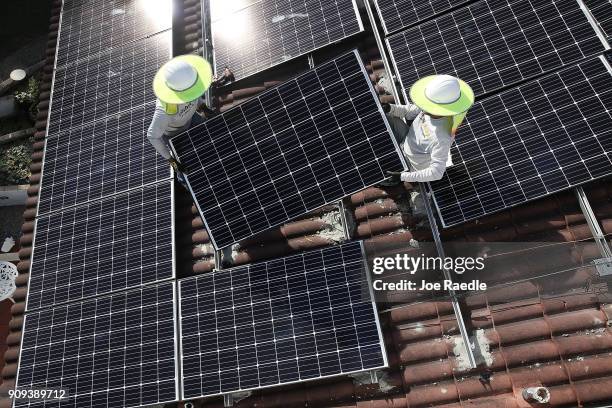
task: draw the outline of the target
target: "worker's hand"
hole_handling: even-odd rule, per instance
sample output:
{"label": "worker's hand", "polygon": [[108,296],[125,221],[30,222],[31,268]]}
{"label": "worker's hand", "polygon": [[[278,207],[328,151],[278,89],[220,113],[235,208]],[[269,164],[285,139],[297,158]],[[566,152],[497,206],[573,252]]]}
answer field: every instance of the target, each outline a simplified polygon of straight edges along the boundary
{"label": "worker's hand", "polygon": [[173,158],[169,158],[168,161],[168,162],[170,165],[175,171],[176,172],[184,172],[185,169],[184,168],[180,163]]}
{"label": "worker's hand", "polygon": [[382,106],[383,112],[388,113],[390,112],[391,108],[390,104],[388,103],[382,103]]}
{"label": "worker's hand", "polygon": [[401,181],[401,176],[403,172],[390,171],[386,171],[386,175],[389,177],[386,179],[394,183],[400,183]]}

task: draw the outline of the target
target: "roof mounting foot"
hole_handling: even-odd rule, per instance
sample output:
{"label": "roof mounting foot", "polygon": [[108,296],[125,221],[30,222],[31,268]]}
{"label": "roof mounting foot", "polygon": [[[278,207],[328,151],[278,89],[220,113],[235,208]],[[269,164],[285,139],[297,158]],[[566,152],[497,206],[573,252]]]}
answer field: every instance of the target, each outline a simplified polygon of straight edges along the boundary
{"label": "roof mounting foot", "polygon": [[369,372],[370,376],[370,380],[372,384],[376,384],[379,382],[378,377],[378,372],[375,370],[370,370]]}
{"label": "roof mounting foot", "polygon": [[224,406],[225,408],[229,408],[233,407],[234,403],[234,401],[233,394],[225,394],[223,395],[224,401]]}
{"label": "roof mounting foot", "polygon": [[612,276],[612,257],[608,257],[604,258],[601,258],[593,260],[593,262],[600,277],[608,276]]}
{"label": "roof mounting foot", "polygon": [[355,230],[356,232],[357,225],[352,213],[349,209],[347,205],[347,198],[339,201],[338,205],[342,223],[344,234],[346,239],[349,240],[353,237]]}

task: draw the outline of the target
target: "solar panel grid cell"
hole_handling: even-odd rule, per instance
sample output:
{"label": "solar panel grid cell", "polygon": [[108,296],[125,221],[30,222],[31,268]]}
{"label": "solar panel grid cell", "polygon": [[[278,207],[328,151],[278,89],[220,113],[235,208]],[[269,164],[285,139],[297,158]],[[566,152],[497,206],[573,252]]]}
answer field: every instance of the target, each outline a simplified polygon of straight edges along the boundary
{"label": "solar panel grid cell", "polygon": [[221,248],[275,226],[383,180],[387,170],[400,171],[405,166],[376,99],[369,80],[357,55],[351,53],[319,67],[261,95],[172,139],[171,144],[181,162],[187,169],[187,180],[215,245]]}
{"label": "solar panel grid cell", "polygon": [[389,34],[398,30],[419,24],[422,21],[442,13],[446,12],[450,9],[467,2],[468,0],[459,1],[441,0],[374,0],[378,10],[385,33]]}
{"label": "solar panel grid cell", "polygon": [[306,380],[352,372],[383,367],[386,363],[377,323],[376,311],[370,294],[360,242],[355,242],[339,246],[201,276],[180,282],[181,304],[182,372],[185,399]]}
{"label": "solar panel grid cell", "polygon": [[143,40],[126,44],[57,70],[54,77],[54,84],[48,130],[50,136],[84,124],[127,110],[154,100],[155,96],[151,84],[156,71],[170,58],[172,33],[168,31]]}
{"label": "solar panel grid cell", "polygon": [[592,14],[594,18],[604,33],[608,40],[612,39],[612,0],[584,0],[584,2]]}
{"label": "solar panel grid cell", "polygon": [[127,193],[37,218],[35,246],[33,254],[28,293],[27,310],[32,310],[148,284],[173,277],[172,198],[171,181],[132,190]]}
{"label": "solar panel grid cell", "polygon": [[230,67],[237,80],[243,78],[357,33],[363,30],[362,24],[354,0],[340,0],[331,2],[319,0],[291,0],[287,1],[261,0],[212,22],[215,69],[217,73],[222,72],[226,66]]}
{"label": "solar panel grid cell", "polygon": [[387,40],[405,95],[415,81],[425,76],[435,74],[450,74],[463,79],[473,88],[476,95],[481,95],[578,61],[588,56],[603,52],[603,46],[578,3],[573,1],[545,0],[538,1],[522,0],[510,0],[494,2],[481,1],[389,37]]}
{"label": "solar panel grid cell", "polygon": [[174,282],[167,282],[162,284],[53,308],[48,310],[28,313],[25,317],[17,386],[23,389],[64,389],[69,398],[40,400],[15,399],[15,407],[75,408],[80,407],[133,407],[177,400],[177,382],[175,356],[175,327]]}
{"label": "solar panel grid cell", "polygon": [[436,203],[445,226],[450,226],[611,174],[612,132],[610,128],[612,100],[611,75],[600,59],[596,58],[483,100],[471,109],[466,122],[460,130],[452,150],[454,165],[448,169],[442,180],[431,183]]}
{"label": "solar panel grid cell", "polygon": [[49,137],[46,142],[44,169],[39,198],[38,214],[42,214],[105,197],[148,184],[170,178],[170,170],[165,161],[155,150],[145,137],[155,105],[153,102],[132,110]]}
{"label": "solar panel grid cell", "polygon": [[60,67],[88,57],[113,47],[117,47],[129,42],[140,39],[167,29],[171,28],[171,2],[167,0],[157,0],[153,6],[142,0],[104,0],[82,6],[66,9],[62,14],[62,22],[58,40],[56,65]]}

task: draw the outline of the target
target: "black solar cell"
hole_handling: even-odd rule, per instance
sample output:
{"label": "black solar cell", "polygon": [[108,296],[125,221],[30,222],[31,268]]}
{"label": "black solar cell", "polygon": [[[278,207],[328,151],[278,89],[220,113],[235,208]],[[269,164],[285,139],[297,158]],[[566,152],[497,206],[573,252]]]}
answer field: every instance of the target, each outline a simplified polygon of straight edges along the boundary
{"label": "black solar cell", "polygon": [[470,0],[461,0],[457,1],[445,0],[375,0],[375,2],[385,33],[388,34],[404,28],[410,27],[418,24],[424,20],[448,11],[453,8],[465,3]]}
{"label": "black solar cell", "polygon": [[170,58],[172,33],[168,31],[143,40],[132,42],[58,69],[55,73],[48,128],[49,135],[53,135],[67,130],[143,104],[155,100],[151,83],[158,69]]}
{"label": "black solar cell", "polygon": [[612,38],[612,0],[584,0],[584,2],[592,14],[593,17],[604,33],[604,34],[610,41]]}
{"label": "black solar cell", "polygon": [[171,180],[133,191],[37,218],[36,231],[28,291],[27,311],[134,287],[173,277],[172,185]]}
{"label": "black solar cell", "polygon": [[353,242],[339,246],[200,276],[180,281],[183,397],[190,398],[219,394],[378,368],[386,366],[386,358],[375,307],[366,273],[361,242]]}
{"label": "black solar cell", "polygon": [[212,22],[215,69],[220,74],[226,66],[230,67],[237,80],[243,78],[278,64],[340,40],[362,31],[363,27],[354,0],[325,1],[321,0],[288,0],[284,1],[272,0],[261,0],[250,4],[246,3],[244,8],[228,13],[216,12],[222,17]]}
{"label": "black solar cell", "polygon": [[389,129],[369,79],[358,55],[350,53],[325,64],[232,109],[172,139],[171,144],[177,156],[187,169],[186,176],[215,247],[221,248],[280,224],[386,179],[385,171],[400,171],[406,166]]}
{"label": "black solar cell", "polygon": [[24,390],[43,389],[65,390],[67,398],[62,400],[55,399],[37,400],[24,398],[15,400],[15,407],[136,407],[178,400],[177,385],[174,281],[158,285],[56,307],[48,310],[27,313],[24,318],[23,339],[20,351],[20,361],[16,386]]}
{"label": "black solar cell", "polygon": [[73,63],[80,59],[90,57],[95,54],[156,33],[171,28],[172,23],[171,0],[101,0],[77,7],[65,9],[62,15],[61,27],[58,39],[56,65],[59,67]]}
{"label": "black solar cell", "polygon": [[416,80],[425,76],[435,74],[450,74],[465,80],[473,89],[477,96],[560,68],[604,51],[604,47],[580,6],[578,2],[551,0],[501,0],[493,2],[481,1],[389,37],[387,41],[405,95]]}
{"label": "black solar cell", "polygon": [[169,166],[146,139],[146,134],[155,105],[153,102],[148,104],[78,128],[73,128],[65,132],[48,138],[46,144],[43,176],[39,196],[38,213],[43,214],[90,201],[99,199],[171,177]]}
{"label": "black solar cell", "polygon": [[612,99],[611,74],[600,58],[595,58],[494,96],[475,104],[458,134],[452,152],[454,165],[448,169],[442,180],[431,183],[435,201],[444,225],[450,226],[488,214],[607,175],[612,174],[612,164],[610,156],[612,152]]}

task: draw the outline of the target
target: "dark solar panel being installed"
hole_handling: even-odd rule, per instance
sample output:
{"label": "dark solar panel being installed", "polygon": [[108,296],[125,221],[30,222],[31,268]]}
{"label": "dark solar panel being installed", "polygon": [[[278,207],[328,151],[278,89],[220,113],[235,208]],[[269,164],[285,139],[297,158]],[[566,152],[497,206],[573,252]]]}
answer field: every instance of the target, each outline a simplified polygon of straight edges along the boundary
{"label": "dark solar panel being installed", "polygon": [[364,256],[360,241],[339,246],[200,276],[180,281],[180,295],[183,395],[187,399],[312,379],[365,370],[386,367],[386,356],[364,262]]}
{"label": "dark solar panel being installed", "polygon": [[445,0],[375,0],[375,2],[385,33],[388,34],[417,24],[423,20],[445,12],[452,8],[459,6],[470,0],[461,0],[457,1]]}
{"label": "dark solar panel being installed", "polygon": [[170,58],[172,33],[168,31],[148,38],[121,46],[58,69],[55,74],[48,133],[52,135],[97,120],[154,100],[155,98],[151,84],[156,71]]}
{"label": "dark solar panel being installed", "polygon": [[584,2],[588,8],[594,18],[608,39],[612,39],[612,0],[584,0]]}
{"label": "dark solar panel being installed", "polygon": [[136,407],[177,400],[177,385],[174,281],[135,290],[52,308],[48,310],[27,313],[25,317],[17,383],[17,387],[24,389],[63,389],[70,398],[61,400],[42,400],[16,399],[14,407]]}
{"label": "dark solar panel being installed", "polygon": [[218,248],[225,247],[386,179],[386,171],[399,171],[405,168],[403,158],[391,134],[369,79],[356,52],[340,57],[262,94],[172,139],[171,144],[182,164],[187,168],[186,176],[213,243]]}
{"label": "dark solar panel being installed", "polygon": [[362,31],[363,27],[354,0],[338,0],[334,1],[318,0],[288,0],[284,1],[272,0],[261,0],[232,13],[227,13],[212,23],[215,69],[218,74],[228,65],[238,80],[288,60],[335,42]]}
{"label": "dark solar panel being installed", "polygon": [[604,176],[612,174],[610,155],[612,151],[612,86],[612,76],[600,58],[595,58],[486,99],[474,105],[467,117],[467,121],[459,131],[452,152],[455,164],[447,170],[442,180],[431,183],[435,201],[444,226],[450,226],[488,214]]}
{"label": "dark solar panel being installed", "polygon": [[62,66],[92,55],[112,47],[116,47],[128,42],[140,39],[170,28],[172,24],[171,0],[104,0],[90,3],[86,5],[65,10],[62,14],[62,19],[57,49],[57,67]]}
{"label": "dark solar panel being installed", "polygon": [[471,85],[477,95],[492,91],[581,60],[586,57],[603,52],[604,47],[577,1],[553,0],[502,0],[494,2],[481,1],[389,37],[387,41],[405,95],[416,80],[430,74],[450,74],[461,78]]}
{"label": "dark solar panel being installed", "polygon": [[164,159],[158,154],[145,137],[156,104],[152,102],[128,111],[49,137],[46,142],[43,176],[40,190],[38,213],[42,214],[105,197],[171,177],[170,170]]}
{"label": "dark solar panel being installed", "polygon": [[[92,5],[99,1],[100,0],[63,0],[62,5],[62,12],[66,12],[68,10],[72,8],[81,6],[86,5]],[[147,0],[142,0],[145,1]]]}
{"label": "dark solar panel being installed", "polygon": [[171,180],[131,191],[127,193],[37,218],[36,230],[28,292],[27,311],[134,287],[173,277],[172,186]]}

